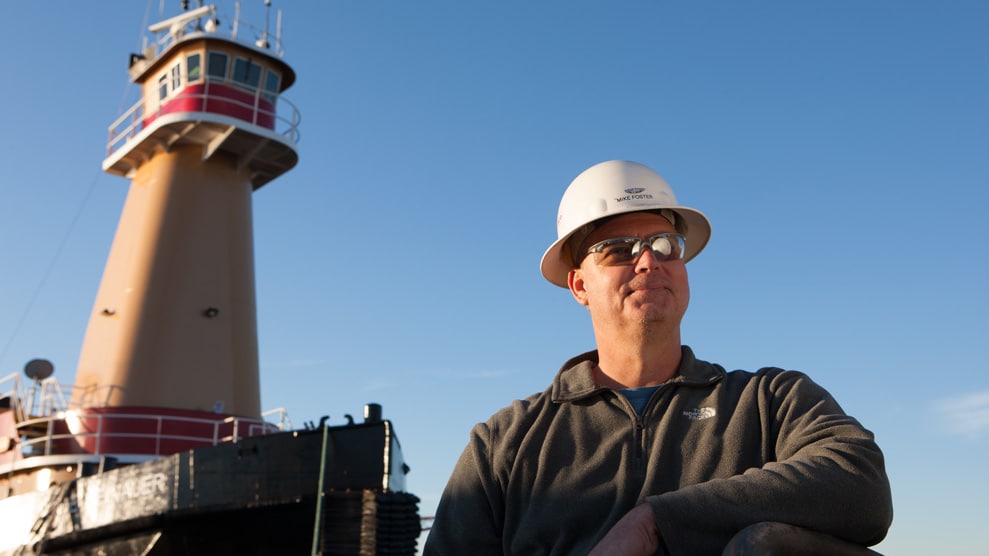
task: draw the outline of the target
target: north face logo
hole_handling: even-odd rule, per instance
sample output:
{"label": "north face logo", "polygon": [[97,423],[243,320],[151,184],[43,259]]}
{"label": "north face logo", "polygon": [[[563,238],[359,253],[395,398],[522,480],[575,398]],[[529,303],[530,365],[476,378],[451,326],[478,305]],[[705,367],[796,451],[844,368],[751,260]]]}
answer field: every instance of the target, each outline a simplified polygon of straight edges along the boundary
{"label": "north face logo", "polygon": [[696,421],[708,419],[716,416],[716,409],[709,407],[705,407],[701,408],[697,408],[683,411],[682,415],[692,421]]}

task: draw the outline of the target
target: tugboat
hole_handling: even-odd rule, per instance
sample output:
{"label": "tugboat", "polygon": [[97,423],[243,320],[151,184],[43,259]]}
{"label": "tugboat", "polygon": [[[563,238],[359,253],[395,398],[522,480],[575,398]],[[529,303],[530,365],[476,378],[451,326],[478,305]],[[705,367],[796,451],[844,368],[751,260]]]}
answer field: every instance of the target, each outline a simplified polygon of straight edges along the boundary
{"label": "tugboat", "polygon": [[363,421],[331,426],[326,420],[294,431],[283,410],[261,413],[252,239],[252,193],[297,165],[299,111],[281,95],[295,80],[294,70],[282,60],[280,22],[273,38],[266,28],[253,33],[236,12],[228,19],[213,5],[201,6],[149,26],[150,38],[141,53],[131,54],[129,73],[143,97],[111,125],[104,171],[132,180],[87,328],[73,386],[58,383],[50,363],[39,358],[26,364],[24,378],[17,373],[0,379],[0,555],[263,554],[414,554],[421,529],[416,497],[406,491],[407,467],[393,427],[376,404],[366,404]]}

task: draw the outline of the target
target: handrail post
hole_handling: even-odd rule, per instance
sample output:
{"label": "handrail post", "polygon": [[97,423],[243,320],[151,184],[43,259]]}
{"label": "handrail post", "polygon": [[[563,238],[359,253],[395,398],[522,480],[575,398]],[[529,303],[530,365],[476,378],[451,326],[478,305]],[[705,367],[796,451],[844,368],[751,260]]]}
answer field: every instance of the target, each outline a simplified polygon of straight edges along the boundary
{"label": "handrail post", "polygon": [[321,527],[321,518],[324,493],[324,480],[326,464],[326,458],[329,423],[323,423],[323,429],[322,446],[319,471],[318,483],[316,497],[316,504],[311,556],[317,556],[320,538]]}
{"label": "handrail post", "polygon": [[98,455],[103,453],[102,448],[102,442],[104,431],[104,415],[101,413],[97,413],[96,441],[95,452]]}
{"label": "handrail post", "polygon": [[164,417],[159,415],[156,420],[157,424],[155,440],[155,455],[160,457],[161,453],[161,442],[163,433],[163,429]]}
{"label": "handrail post", "polygon": [[51,455],[53,441],[54,425],[54,420],[50,419],[47,422],[46,432],[45,447],[45,455]]}

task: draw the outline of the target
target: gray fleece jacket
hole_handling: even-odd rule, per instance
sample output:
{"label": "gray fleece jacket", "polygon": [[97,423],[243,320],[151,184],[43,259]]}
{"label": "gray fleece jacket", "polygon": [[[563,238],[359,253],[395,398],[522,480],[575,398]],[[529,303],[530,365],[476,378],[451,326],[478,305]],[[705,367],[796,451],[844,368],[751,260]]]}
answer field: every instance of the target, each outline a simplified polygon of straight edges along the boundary
{"label": "gray fleece jacket", "polygon": [[666,553],[674,555],[720,554],[730,537],[748,525],[764,521],[779,521],[819,531],[866,546],[882,541],[892,520],[891,494],[882,454],[870,432],[842,410],[829,393],[801,373],[774,368],[726,373],[722,367],[698,360],[685,345],[677,376],[654,393],[640,416],[620,392],[596,386],[591,372],[598,354],[591,352],[567,361],[548,390],[513,403],[474,428],[443,494],[425,548],[426,555],[501,554],[585,554],[630,508],[645,501],[651,505]]}

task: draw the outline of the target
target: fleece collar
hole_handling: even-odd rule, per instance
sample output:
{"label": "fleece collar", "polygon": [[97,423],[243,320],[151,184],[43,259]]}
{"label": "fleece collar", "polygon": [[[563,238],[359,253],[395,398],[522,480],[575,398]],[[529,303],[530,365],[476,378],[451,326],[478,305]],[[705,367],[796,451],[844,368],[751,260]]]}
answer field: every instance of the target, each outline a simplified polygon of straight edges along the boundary
{"label": "fleece collar", "polygon": [[[593,370],[598,361],[598,351],[594,350],[577,356],[565,362],[554,379],[551,392],[553,402],[571,402],[586,398],[600,391],[609,390],[595,384]],[[696,359],[691,349],[687,346],[682,346],[681,359],[676,376],[668,383],[689,386],[706,386],[720,381],[725,375],[725,370],[706,362]]]}

